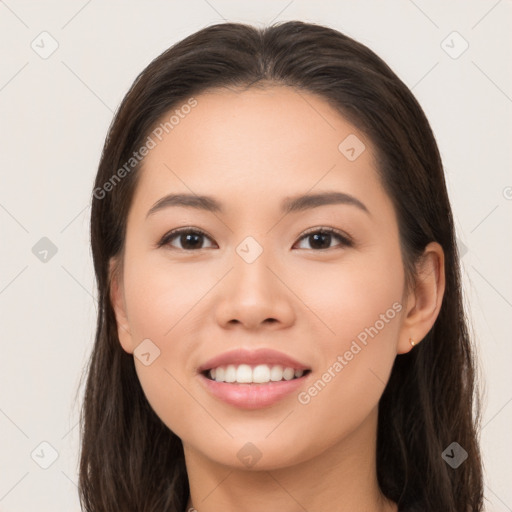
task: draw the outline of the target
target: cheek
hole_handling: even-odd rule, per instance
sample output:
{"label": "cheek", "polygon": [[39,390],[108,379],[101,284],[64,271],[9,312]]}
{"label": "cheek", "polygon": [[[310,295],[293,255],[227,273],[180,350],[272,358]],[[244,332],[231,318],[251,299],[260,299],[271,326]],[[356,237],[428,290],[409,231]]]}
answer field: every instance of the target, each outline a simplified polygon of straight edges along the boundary
{"label": "cheek", "polygon": [[189,381],[191,372],[190,361],[190,354],[194,352],[201,339],[201,323],[208,312],[201,308],[207,302],[200,299],[220,280],[210,271],[201,271],[198,264],[194,266],[171,264],[160,256],[158,259],[140,254],[131,257],[132,264],[126,264],[124,274],[125,292],[128,315],[134,347],[148,338],[152,343],[145,342],[149,349],[151,363],[147,365],[135,354],[134,361],[140,384],[148,401],[155,412],[170,429],[181,437],[186,434],[188,422],[193,421],[200,425],[204,422],[204,412],[199,406],[196,410]]}
{"label": "cheek", "polygon": [[308,413],[308,422],[315,423],[321,418],[333,426],[333,432],[355,428],[378,403],[394,363],[403,307],[401,303],[404,275],[399,253],[386,257],[382,254],[365,257],[358,256],[346,261],[335,270],[320,267],[314,272],[316,287],[312,286],[309,276],[302,281],[303,297],[307,297],[307,303],[316,314],[315,321],[319,366],[315,378],[299,397],[298,401]]}
{"label": "cheek", "polygon": [[185,264],[171,264],[161,257],[138,256],[133,258],[134,264],[126,269],[125,278],[125,289],[128,313],[134,336],[159,339],[168,345],[168,339],[175,337],[175,333],[182,329],[185,324],[190,324],[189,315],[194,315],[194,306],[201,298],[216,282],[215,276],[201,271],[200,265],[192,266]]}
{"label": "cheek", "polygon": [[[395,319],[397,310],[391,306],[402,299],[404,276],[401,258],[399,252],[391,251],[387,254],[382,250],[373,252],[361,253],[347,253],[347,257],[330,265],[316,265],[310,269],[299,273],[294,278],[294,290],[307,307],[306,312],[328,346],[334,346],[338,349],[342,349],[361,333],[360,340],[364,342],[364,331],[377,322],[381,337],[391,340],[396,332],[397,321],[386,321]],[[381,315],[384,315],[385,328],[382,324]]]}

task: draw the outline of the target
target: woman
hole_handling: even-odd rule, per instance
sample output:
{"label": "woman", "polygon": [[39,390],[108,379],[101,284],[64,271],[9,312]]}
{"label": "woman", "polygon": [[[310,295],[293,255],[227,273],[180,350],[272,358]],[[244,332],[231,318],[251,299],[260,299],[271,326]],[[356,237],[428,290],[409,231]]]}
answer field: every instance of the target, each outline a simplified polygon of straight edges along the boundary
{"label": "woman", "polygon": [[210,26],[184,39],[159,56],[139,75],[120,106],[107,136],[93,191],[91,241],[100,302],[95,345],[91,356],[82,415],[80,498],[85,511],[313,511],[481,511],[483,497],[482,466],[478,442],[479,398],[475,384],[475,363],[463,309],[459,266],[452,215],[439,152],[425,114],[409,90],[380,58],[363,45],[328,27],[295,21],[260,29],[234,22]]}

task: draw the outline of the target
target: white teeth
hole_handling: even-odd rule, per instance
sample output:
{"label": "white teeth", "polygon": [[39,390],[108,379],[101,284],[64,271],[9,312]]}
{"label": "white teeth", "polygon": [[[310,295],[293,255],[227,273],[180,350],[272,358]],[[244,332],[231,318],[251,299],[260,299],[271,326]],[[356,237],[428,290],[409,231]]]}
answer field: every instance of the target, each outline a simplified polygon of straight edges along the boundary
{"label": "white teeth", "polygon": [[233,365],[228,365],[225,372],[224,379],[225,382],[231,383],[236,381],[237,371],[235,366]]}
{"label": "white teeth", "polygon": [[217,367],[215,373],[215,380],[219,382],[223,382],[224,380],[225,371],[224,367]]}
{"label": "white teeth", "polygon": [[242,365],[239,365],[236,371],[236,382],[243,383],[248,383],[252,382],[252,370],[250,366],[245,364],[240,364]]}
{"label": "white teeth", "polygon": [[235,365],[230,364],[225,367],[221,366],[210,370],[209,373],[210,378],[218,382],[236,383],[259,383],[257,384],[267,383],[271,381],[276,382],[284,380],[288,381],[294,378],[300,378],[304,374],[304,370],[299,370],[289,367],[284,367],[277,365],[270,366],[265,364],[261,364],[253,367],[247,364]]}
{"label": "white teeth", "polygon": [[270,379],[273,381],[279,381],[283,379],[283,367],[279,365],[278,366],[274,366],[271,368],[270,375]]}
{"label": "white teeth", "polygon": [[286,368],[283,373],[283,376],[285,380],[290,380],[294,378],[294,369],[292,368]]}
{"label": "white teeth", "polygon": [[253,382],[258,383],[264,383],[269,382],[270,378],[270,370],[268,366],[266,365],[258,365],[253,369],[252,380]]}

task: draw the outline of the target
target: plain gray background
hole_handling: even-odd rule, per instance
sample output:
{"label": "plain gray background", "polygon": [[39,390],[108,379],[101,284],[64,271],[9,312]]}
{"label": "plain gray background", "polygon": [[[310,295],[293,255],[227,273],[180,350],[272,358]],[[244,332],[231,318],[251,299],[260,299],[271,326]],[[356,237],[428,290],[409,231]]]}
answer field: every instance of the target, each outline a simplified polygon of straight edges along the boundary
{"label": "plain gray background", "polygon": [[160,1],[117,1],[83,0],[43,2],[0,1],[0,141],[0,217],[1,227],[0,302],[0,511],[79,511],[76,485],[79,442],[77,422],[82,390],[78,382],[93,343],[96,315],[95,285],[88,239],[91,191],[103,142],[115,109],[139,72],[155,57],[179,40],[206,26],[226,20],[260,25],[295,19],[329,25],[367,45],[385,60],[415,94],[431,122],[443,159],[462,257],[466,302],[478,347],[485,389],[481,439],[485,459],[487,511],[512,511],[511,429],[512,407],[510,320],[512,307],[510,218],[512,206],[511,145],[512,138],[511,1],[323,1],[244,1],[222,0]]}

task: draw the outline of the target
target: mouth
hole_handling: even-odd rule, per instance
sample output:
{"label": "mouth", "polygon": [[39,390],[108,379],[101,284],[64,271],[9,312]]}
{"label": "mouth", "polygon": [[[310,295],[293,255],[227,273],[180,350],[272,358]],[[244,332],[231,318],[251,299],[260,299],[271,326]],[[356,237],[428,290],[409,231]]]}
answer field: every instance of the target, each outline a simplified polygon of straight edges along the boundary
{"label": "mouth", "polygon": [[295,369],[291,367],[283,367],[279,365],[266,365],[260,364],[255,366],[242,364],[222,366],[203,371],[198,374],[200,381],[207,393],[215,399],[238,409],[247,410],[263,409],[274,405],[297,394],[301,388],[305,387],[311,373],[311,369]]}
{"label": "mouth", "polygon": [[289,355],[269,348],[262,348],[250,350],[243,348],[239,348],[218,355],[210,359],[197,368],[197,373],[199,381],[209,395],[213,398],[240,409],[259,409],[271,406],[290,397],[306,384],[310,377],[312,368]]}
{"label": "mouth", "polygon": [[272,364],[260,364],[256,365],[242,364],[238,365],[230,364],[224,366],[220,366],[202,371],[201,374],[209,380],[221,383],[234,384],[266,384],[274,382],[289,381],[299,379],[310,373],[310,369],[295,368]]}

